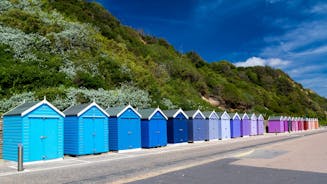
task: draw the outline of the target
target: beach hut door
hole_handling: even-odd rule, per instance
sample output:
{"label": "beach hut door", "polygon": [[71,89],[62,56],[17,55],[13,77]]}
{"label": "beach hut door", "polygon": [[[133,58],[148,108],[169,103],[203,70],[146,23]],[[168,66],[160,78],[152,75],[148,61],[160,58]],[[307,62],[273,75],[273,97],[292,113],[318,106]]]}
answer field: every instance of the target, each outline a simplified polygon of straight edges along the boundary
{"label": "beach hut door", "polygon": [[57,158],[58,154],[58,119],[56,118],[30,118],[30,134],[29,149],[30,147],[29,153],[30,159],[31,161],[38,160],[45,160]]}

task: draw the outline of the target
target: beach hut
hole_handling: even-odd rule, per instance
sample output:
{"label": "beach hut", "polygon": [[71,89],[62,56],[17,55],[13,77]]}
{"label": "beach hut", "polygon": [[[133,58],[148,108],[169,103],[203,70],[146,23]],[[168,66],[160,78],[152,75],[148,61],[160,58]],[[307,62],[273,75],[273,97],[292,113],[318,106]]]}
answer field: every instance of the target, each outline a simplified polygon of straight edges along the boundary
{"label": "beach hut", "polygon": [[291,121],[292,123],[292,131],[295,131],[293,132],[298,131],[298,118],[296,117],[292,117]]}
{"label": "beach hut", "polygon": [[152,108],[148,109],[141,109],[137,111],[142,115],[141,126],[141,139],[142,147],[145,148],[157,147],[166,146],[167,144],[167,122],[168,118],[166,116],[161,110],[160,108]]}
{"label": "beach hut", "polygon": [[287,120],[288,126],[288,130],[289,132],[292,131],[292,117],[289,116]]}
{"label": "beach hut", "polygon": [[300,117],[298,121],[298,129],[299,131],[303,131],[304,129],[304,118],[302,117]]}
{"label": "beach hut", "polygon": [[316,129],[319,129],[319,122],[317,117],[315,120],[315,125]]}
{"label": "beach hut", "polygon": [[284,132],[287,132],[288,130],[288,117],[287,116],[283,116],[282,120],[284,125]]}
{"label": "beach hut", "polygon": [[223,140],[232,138],[231,137],[230,120],[230,115],[225,111],[223,112],[219,112],[217,113],[220,118],[219,124],[218,129],[219,127],[219,135],[221,135],[220,139]]}
{"label": "beach hut", "polygon": [[308,130],[311,130],[312,128],[312,118],[308,118]]}
{"label": "beach hut", "polygon": [[284,132],[284,121],[282,116],[272,116],[268,118],[268,132],[271,133],[279,133]]}
{"label": "beach hut", "polygon": [[185,112],[189,118],[188,121],[188,142],[202,141],[210,139],[209,138],[209,125],[207,120],[206,122],[206,118],[203,113],[199,110],[195,110],[193,111],[185,111]]}
{"label": "beach hut", "polygon": [[2,131],[3,133],[2,129],[3,125],[2,127],[2,118],[0,118],[0,159],[2,159],[2,150],[3,140]]}
{"label": "beach hut", "polygon": [[251,118],[250,116],[250,121],[251,127],[250,134],[251,136],[256,135],[257,135],[257,117],[254,112],[253,114],[252,112]]}
{"label": "beach hut", "polygon": [[64,154],[73,155],[81,155],[101,153],[109,151],[108,144],[109,139],[108,138],[109,134],[108,129],[108,120],[109,116],[107,112],[94,102],[89,103],[71,106],[64,111],[65,116],[64,123]]}
{"label": "beach hut", "polygon": [[319,127],[319,119],[317,117],[316,122],[317,130]]}
{"label": "beach hut", "polygon": [[208,120],[209,130],[209,140],[218,139],[219,139],[220,136],[219,135],[218,127],[219,123],[219,117],[215,111],[207,111],[202,113],[205,115],[206,119],[207,122]]}
{"label": "beach hut", "polygon": [[63,123],[65,115],[45,99],[43,101],[37,102],[30,102],[24,103],[11,110],[3,115],[3,159],[6,160],[17,161],[17,148],[19,144],[23,145],[24,162],[47,160],[63,158]]}
{"label": "beach hut", "polygon": [[317,129],[316,128],[315,118],[312,118],[313,124],[313,129]]}
{"label": "beach hut", "polygon": [[315,120],[315,118],[312,118],[312,129],[316,129]]}
{"label": "beach hut", "polygon": [[240,114],[241,120],[241,135],[242,137],[246,137],[250,135],[251,126],[250,121],[250,119],[248,115],[246,114],[248,113],[242,113],[244,114]]}
{"label": "beach hut", "polygon": [[303,130],[308,130],[309,128],[309,119],[307,118],[305,118],[303,122]]}
{"label": "beach hut", "polygon": [[164,114],[168,117],[167,126],[167,139],[168,143],[181,143],[188,142],[188,118],[189,118],[181,108],[180,109],[168,110],[163,111]]}
{"label": "beach hut", "polygon": [[264,125],[264,118],[262,114],[259,114],[257,117],[257,134],[259,135],[263,135],[264,133],[265,126]]}
{"label": "beach hut", "polygon": [[141,149],[141,115],[130,105],[126,106],[118,107],[111,107],[106,109],[106,112],[110,115],[109,122],[109,150],[116,151],[135,149]]}
{"label": "beach hut", "polygon": [[229,114],[231,118],[230,121],[231,137],[232,138],[240,137],[241,135],[241,118],[238,113],[231,113]]}

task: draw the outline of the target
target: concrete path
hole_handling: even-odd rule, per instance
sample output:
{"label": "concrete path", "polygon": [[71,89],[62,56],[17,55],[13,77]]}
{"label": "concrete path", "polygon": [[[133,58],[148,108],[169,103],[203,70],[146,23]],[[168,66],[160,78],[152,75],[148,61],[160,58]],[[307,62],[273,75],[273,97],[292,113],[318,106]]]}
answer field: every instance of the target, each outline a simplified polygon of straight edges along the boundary
{"label": "concrete path", "polygon": [[[297,133],[285,133],[277,135],[273,134],[268,134],[261,136],[256,136],[245,138],[241,138],[223,141],[218,140],[193,144],[175,145],[170,145],[166,147],[153,149],[143,149],[135,152],[117,153],[109,153],[98,155],[94,155],[79,157],[65,157],[65,159],[60,161],[45,162],[30,164],[25,164],[25,171],[18,173],[16,170],[16,163],[0,161],[0,183],[113,183],[111,182],[120,183],[129,182],[151,178],[155,180],[155,176],[159,176],[168,173],[182,171],[189,168],[194,168],[226,159],[235,159],[230,165],[239,164],[236,166],[251,164],[251,159],[262,159],[262,160],[275,158],[275,154],[283,156],[288,151],[279,148],[269,152],[265,152],[264,146],[268,146],[272,144],[282,145],[294,140],[300,141],[309,137],[327,135],[327,129],[321,129]],[[257,158],[263,155],[271,155],[267,158]],[[238,161],[245,161],[242,163],[235,163]],[[232,161],[228,160],[228,164]]]}
{"label": "concrete path", "polygon": [[299,135],[293,135],[299,138],[265,145],[243,153],[237,154],[231,157],[189,168],[168,173],[154,177],[136,181],[131,183],[140,184],[167,183],[186,183],[190,184],[207,183],[211,184],[222,183],[234,184],[247,183],[274,184],[279,183],[288,184],[318,184],[327,183],[327,148],[326,144],[327,134],[325,131],[324,133],[307,136]]}

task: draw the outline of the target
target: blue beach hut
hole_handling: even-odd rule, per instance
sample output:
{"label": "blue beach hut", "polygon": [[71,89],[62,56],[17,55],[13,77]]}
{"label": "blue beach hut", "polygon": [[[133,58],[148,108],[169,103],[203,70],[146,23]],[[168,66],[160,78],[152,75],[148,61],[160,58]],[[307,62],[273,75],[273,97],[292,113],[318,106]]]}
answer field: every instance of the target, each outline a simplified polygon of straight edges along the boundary
{"label": "blue beach hut", "polygon": [[99,153],[108,152],[108,134],[109,136],[108,127],[108,118],[109,116],[107,112],[94,102],[91,103],[76,105],[70,107],[64,111],[65,116],[64,123],[64,154],[75,155],[82,155]]}
{"label": "blue beach hut", "polygon": [[24,162],[47,160],[63,158],[63,123],[65,115],[45,99],[43,101],[37,102],[32,102],[24,103],[11,110],[3,115],[3,159],[6,160],[17,161],[17,147],[19,143],[23,145]]}
{"label": "blue beach hut", "polygon": [[206,118],[203,113],[199,110],[196,110],[192,111],[185,111],[189,118],[188,123],[188,141],[191,142],[208,140],[209,138],[209,125],[207,120],[206,122]]}
{"label": "blue beach hut", "polygon": [[170,110],[166,110],[162,112],[168,117],[167,126],[167,137],[168,143],[179,143],[188,142],[188,117],[182,109],[180,108],[181,109]]}
{"label": "blue beach hut", "polygon": [[166,146],[167,144],[167,122],[168,118],[166,116],[161,110],[160,108],[152,108],[148,109],[141,109],[137,111],[142,115],[141,126],[141,137],[142,147],[145,148],[157,147]]}
{"label": "blue beach hut", "polygon": [[216,112],[214,111],[207,111],[202,113],[205,115],[206,119],[207,122],[208,120],[209,130],[209,140],[218,139],[219,139],[219,132],[218,130],[219,118]]}
{"label": "blue beach hut", "polygon": [[241,117],[237,114],[239,113],[230,113],[230,117],[231,117],[230,121],[231,129],[231,137],[233,138],[240,137],[241,135]]}
{"label": "blue beach hut", "polygon": [[219,131],[219,135],[221,135],[220,139],[223,140],[232,138],[231,137],[230,120],[230,115],[225,111],[223,112],[219,112],[217,113],[220,118],[219,127],[218,125]]}
{"label": "blue beach hut", "polygon": [[134,149],[141,149],[141,115],[130,105],[124,107],[112,107],[105,109],[110,116],[109,121],[109,150],[116,151]]}

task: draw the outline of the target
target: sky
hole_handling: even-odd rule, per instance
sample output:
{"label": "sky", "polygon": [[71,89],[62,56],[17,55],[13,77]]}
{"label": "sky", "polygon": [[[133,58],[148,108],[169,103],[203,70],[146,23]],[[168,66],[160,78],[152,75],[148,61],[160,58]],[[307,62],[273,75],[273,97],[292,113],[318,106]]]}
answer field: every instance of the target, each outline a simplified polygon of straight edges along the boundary
{"label": "sky", "polygon": [[148,34],[165,39],[181,52],[195,51],[208,62],[227,60],[238,66],[262,66],[266,65],[281,69],[306,88],[312,89],[322,96],[327,97],[327,0],[245,0],[241,1],[237,0],[121,0],[97,0],[124,24],[143,31]]}

